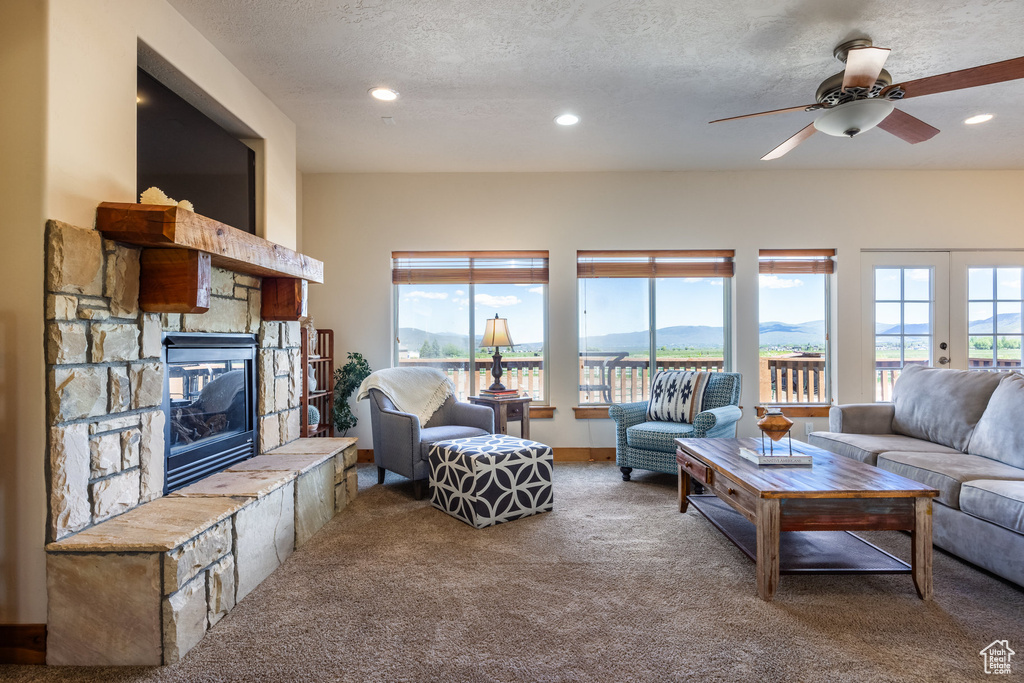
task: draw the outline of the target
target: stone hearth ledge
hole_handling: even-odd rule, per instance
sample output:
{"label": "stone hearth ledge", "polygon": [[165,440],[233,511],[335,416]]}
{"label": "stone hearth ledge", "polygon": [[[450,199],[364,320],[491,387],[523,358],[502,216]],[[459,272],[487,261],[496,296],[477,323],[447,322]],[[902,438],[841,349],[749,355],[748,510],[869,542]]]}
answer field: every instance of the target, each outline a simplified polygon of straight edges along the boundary
{"label": "stone hearth ledge", "polygon": [[[355,438],[318,438],[297,440],[111,519],[48,545],[49,614],[47,664],[100,665],[157,665],[177,662],[232,608],[354,497],[356,446]],[[118,579],[127,571],[133,580]],[[117,586],[116,595],[103,587]]]}

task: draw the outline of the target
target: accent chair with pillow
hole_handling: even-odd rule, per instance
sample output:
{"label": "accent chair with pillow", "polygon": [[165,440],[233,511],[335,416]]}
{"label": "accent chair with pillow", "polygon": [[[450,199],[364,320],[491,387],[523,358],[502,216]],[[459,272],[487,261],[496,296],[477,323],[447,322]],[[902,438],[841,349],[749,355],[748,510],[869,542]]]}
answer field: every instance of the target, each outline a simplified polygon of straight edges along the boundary
{"label": "accent chair with pillow", "polygon": [[739,405],[742,379],[739,373],[724,372],[658,371],[651,383],[651,397],[649,401],[610,405],[609,416],[616,422],[616,461],[624,481],[629,481],[634,468],[673,474],[677,473],[675,438],[692,438],[735,437],[737,423],[742,414]]}
{"label": "accent chair with pillow", "polygon": [[389,470],[413,481],[416,500],[423,497],[423,483],[429,476],[428,453],[435,442],[490,434],[494,432],[494,413],[489,407],[473,405],[455,400],[452,383],[443,372],[434,368],[409,367],[384,369],[372,373],[362,382],[357,395],[358,400],[369,399],[374,460],[378,470],[378,483],[384,483],[385,471]]}

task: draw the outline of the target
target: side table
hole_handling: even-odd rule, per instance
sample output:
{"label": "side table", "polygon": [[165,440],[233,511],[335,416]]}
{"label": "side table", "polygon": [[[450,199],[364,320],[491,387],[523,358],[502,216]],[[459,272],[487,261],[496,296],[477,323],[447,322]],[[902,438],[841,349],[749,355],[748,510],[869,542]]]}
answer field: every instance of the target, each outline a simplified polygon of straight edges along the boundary
{"label": "side table", "polygon": [[469,396],[467,400],[472,404],[486,406],[493,410],[495,417],[495,426],[498,434],[507,434],[508,422],[521,421],[521,439],[530,439],[529,412],[529,405],[532,399],[528,396],[502,397],[482,396]]}

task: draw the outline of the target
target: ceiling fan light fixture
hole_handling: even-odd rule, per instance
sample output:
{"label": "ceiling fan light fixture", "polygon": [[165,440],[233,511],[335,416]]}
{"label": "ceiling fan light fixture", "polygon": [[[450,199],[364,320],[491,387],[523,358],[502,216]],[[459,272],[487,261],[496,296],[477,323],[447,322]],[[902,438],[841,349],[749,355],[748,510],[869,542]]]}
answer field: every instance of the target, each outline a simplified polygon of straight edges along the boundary
{"label": "ceiling fan light fixture", "polygon": [[815,120],[813,125],[818,131],[837,137],[853,137],[874,128],[893,112],[894,105],[891,101],[881,98],[871,98],[852,101],[833,107]]}
{"label": "ceiling fan light fixture", "polygon": [[964,124],[970,125],[974,125],[986,122],[991,120],[995,116],[992,114],[977,114],[979,115],[972,116],[964,120]]}

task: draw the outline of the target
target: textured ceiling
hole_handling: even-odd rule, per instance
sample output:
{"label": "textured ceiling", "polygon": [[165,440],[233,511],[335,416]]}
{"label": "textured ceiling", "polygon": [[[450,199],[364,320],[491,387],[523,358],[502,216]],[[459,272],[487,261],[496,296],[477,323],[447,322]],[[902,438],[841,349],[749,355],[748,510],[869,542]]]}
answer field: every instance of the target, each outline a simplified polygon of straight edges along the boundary
{"label": "textured ceiling", "polygon": [[[711,119],[812,102],[818,82],[842,69],[831,50],[845,39],[866,35],[892,52],[885,67],[898,82],[1024,55],[1024,0],[698,0],[170,0],[171,4],[297,123],[300,170],[306,172],[375,171],[553,171],[872,168],[1024,168],[1024,80],[908,100],[899,107],[943,130],[935,139],[913,146],[877,129],[850,141],[818,134],[779,161],[759,162],[758,158],[811,121],[814,115],[802,112],[708,126]],[[380,103],[366,94],[375,85],[388,85],[402,94],[395,103]],[[576,112],[583,120],[573,128],[556,127],[552,117],[565,111]],[[991,123],[968,127],[961,120],[980,111],[997,114]]]}

